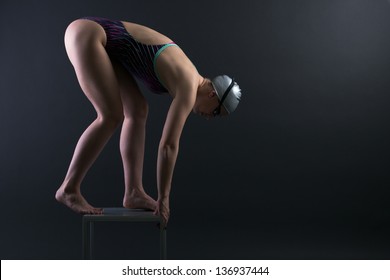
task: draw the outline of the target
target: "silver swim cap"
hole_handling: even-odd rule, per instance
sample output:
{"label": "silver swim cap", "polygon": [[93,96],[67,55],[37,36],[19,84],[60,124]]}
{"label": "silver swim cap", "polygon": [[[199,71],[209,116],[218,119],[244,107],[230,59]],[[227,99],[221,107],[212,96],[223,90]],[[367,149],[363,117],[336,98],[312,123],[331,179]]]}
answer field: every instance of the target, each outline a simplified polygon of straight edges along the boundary
{"label": "silver swim cap", "polygon": [[220,105],[222,104],[228,113],[229,114],[233,112],[237,107],[241,99],[241,90],[237,83],[231,78],[226,75],[221,75],[216,77],[211,80],[213,86],[220,101]]}

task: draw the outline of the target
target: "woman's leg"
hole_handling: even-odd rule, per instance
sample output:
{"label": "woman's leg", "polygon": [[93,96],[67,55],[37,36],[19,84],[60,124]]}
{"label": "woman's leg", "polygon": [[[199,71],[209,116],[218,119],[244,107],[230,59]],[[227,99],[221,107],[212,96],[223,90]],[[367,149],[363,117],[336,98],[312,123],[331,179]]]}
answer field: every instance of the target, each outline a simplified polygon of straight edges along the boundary
{"label": "woman's leg", "polygon": [[133,77],[119,64],[115,63],[114,67],[119,85],[125,119],[124,118],[120,139],[120,149],[124,168],[125,186],[125,192],[123,202],[123,206],[127,208],[138,208],[154,210],[157,202],[145,193],[142,180],[145,143],[145,127],[148,114],[148,105],[144,97],[138,87]]}
{"label": "woman's leg", "polygon": [[78,142],[70,165],[64,181],[56,194],[56,199],[77,212],[82,213],[98,214],[103,210],[92,207],[82,196],[80,190],[81,183],[89,169],[107,142],[123,119],[123,112],[117,79],[111,62],[104,47],[106,40],[106,36],[104,31],[101,26],[94,22],[87,20],[77,20],[70,24],[65,34],[65,45],[70,60],[75,70],[80,85],[83,91],[94,107],[97,113],[97,117],[82,135]]}

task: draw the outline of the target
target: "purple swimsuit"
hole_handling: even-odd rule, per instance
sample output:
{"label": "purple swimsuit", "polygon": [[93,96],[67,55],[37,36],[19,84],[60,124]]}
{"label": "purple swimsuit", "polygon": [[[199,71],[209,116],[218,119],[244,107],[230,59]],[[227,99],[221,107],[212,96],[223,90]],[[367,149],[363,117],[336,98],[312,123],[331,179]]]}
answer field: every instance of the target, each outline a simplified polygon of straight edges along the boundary
{"label": "purple swimsuit", "polygon": [[170,46],[178,46],[173,42],[161,45],[149,45],[143,44],[134,39],[127,31],[121,21],[112,20],[98,17],[83,17],[83,19],[87,19],[96,22],[102,26],[106,33],[107,41],[105,48],[111,59],[114,59],[122,64],[127,71],[139,79],[154,93],[164,93],[168,91],[161,82],[155,68],[157,58],[164,49]]}

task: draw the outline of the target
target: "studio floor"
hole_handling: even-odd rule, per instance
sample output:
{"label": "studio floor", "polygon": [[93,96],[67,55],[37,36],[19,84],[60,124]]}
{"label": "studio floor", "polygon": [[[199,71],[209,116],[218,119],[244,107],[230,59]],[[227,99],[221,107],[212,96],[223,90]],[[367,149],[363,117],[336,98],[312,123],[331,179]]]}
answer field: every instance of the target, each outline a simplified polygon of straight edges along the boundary
{"label": "studio floor", "polygon": [[[265,219],[251,220],[229,221],[216,217],[195,216],[190,219],[180,218],[172,219],[168,228],[168,259],[260,259],[277,260],[281,259],[294,260],[329,259],[333,260],[348,259],[390,259],[390,226],[383,221],[370,219],[352,220],[316,218],[287,219],[276,222]],[[18,219],[6,220],[3,224],[0,236],[0,259],[81,259],[81,217],[75,214],[68,214],[64,220],[37,218],[33,215],[27,213]],[[159,259],[159,232],[156,225],[148,223],[128,224],[124,223],[110,222],[95,225],[95,243],[94,259]]]}

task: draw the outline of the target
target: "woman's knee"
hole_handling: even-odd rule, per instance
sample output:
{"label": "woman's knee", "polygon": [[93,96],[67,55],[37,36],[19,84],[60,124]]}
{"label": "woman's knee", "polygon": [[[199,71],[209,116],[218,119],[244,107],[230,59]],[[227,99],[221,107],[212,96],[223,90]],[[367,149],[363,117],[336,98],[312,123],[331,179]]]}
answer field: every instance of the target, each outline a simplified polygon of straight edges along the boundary
{"label": "woman's knee", "polygon": [[108,127],[115,128],[120,125],[123,121],[124,120],[124,116],[122,111],[118,111],[114,112],[110,112],[98,113],[97,120],[103,125]]}
{"label": "woman's knee", "polygon": [[129,120],[140,122],[146,122],[148,115],[149,111],[149,107],[147,102],[145,101],[147,100],[143,100],[136,103],[135,106],[131,106],[133,107],[126,110],[125,111],[125,117],[128,121]]}

